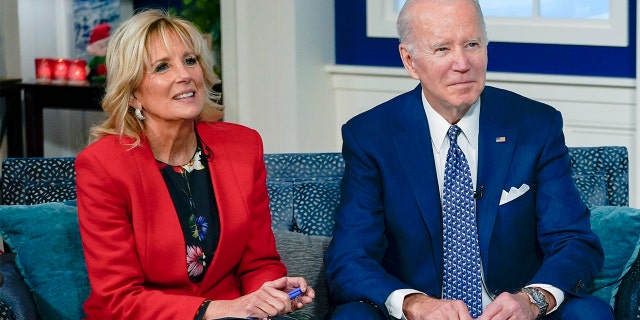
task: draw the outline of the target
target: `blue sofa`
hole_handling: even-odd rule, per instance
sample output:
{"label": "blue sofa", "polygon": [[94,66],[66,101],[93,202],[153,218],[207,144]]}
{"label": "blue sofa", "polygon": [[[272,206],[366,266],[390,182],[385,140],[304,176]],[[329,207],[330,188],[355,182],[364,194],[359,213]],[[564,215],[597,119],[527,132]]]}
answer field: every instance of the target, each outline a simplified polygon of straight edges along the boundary
{"label": "blue sofa", "polygon": [[[81,305],[88,294],[89,289],[77,226],[77,213],[75,205],[75,173],[73,169],[73,158],[14,158],[4,160],[2,166],[0,221],[0,232],[11,252],[0,255],[0,271],[3,281],[0,291],[0,319],[78,319],[82,317]],[[333,213],[339,199],[339,192],[344,163],[340,153],[317,153],[313,154],[266,154],[265,159],[273,227],[278,249],[292,276],[305,276],[317,292],[316,302],[291,316],[297,319],[321,319],[327,310],[329,299],[324,280],[322,256],[330,240],[333,227]],[[618,319],[640,319],[640,259],[637,254],[640,243],[640,209],[628,208],[628,169],[627,150],[623,147],[591,147],[587,148],[570,148],[574,178],[584,200],[592,210],[592,224],[605,246],[605,266],[591,290],[601,298],[611,303]]]}

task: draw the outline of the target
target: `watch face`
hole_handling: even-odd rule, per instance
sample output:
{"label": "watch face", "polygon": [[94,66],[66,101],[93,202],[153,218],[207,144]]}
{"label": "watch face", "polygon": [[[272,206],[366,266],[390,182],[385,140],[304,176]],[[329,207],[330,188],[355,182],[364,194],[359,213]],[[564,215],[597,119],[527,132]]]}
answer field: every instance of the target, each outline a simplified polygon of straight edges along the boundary
{"label": "watch face", "polygon": [[545,315],[547,310],[548,304],[546,297],[539,289],[528,288],[524,288],[523,291],[529,295],[530,301],[538,307],[540,311],[538,318],[539,318]]}

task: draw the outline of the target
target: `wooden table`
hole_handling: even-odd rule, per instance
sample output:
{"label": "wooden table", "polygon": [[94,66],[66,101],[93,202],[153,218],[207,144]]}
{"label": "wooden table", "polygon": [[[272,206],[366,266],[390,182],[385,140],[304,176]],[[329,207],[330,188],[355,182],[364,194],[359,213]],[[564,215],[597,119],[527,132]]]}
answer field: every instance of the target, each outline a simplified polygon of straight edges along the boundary
{"label": "wooden table", "polygon": [[14,84],[13,97],[8,99],[7,112],[8,157],[44,157],[43,108],[73,110],[101,110],[100,101],[104,94],[104,85],[62,85],[27,83],[22,82]]}

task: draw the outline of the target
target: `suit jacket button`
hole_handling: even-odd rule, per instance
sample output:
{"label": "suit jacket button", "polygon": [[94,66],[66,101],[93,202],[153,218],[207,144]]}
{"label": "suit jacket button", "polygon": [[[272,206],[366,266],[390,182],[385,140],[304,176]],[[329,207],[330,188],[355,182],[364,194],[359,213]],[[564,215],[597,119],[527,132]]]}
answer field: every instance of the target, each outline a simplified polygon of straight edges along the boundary
{"label": "suit jacket button", "polygon": [[575,293],[578,293],[583,290],[584,284],[582,280],[578,280],[578,281],[575,286],[572,287],[572,291]]}

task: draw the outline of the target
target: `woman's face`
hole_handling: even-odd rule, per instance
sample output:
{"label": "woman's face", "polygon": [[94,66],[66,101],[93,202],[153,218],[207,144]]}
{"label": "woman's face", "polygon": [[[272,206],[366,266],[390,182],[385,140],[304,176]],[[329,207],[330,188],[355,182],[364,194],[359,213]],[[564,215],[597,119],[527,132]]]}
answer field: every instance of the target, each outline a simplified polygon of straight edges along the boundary
{"label": "woman's face", "polygon": [[151,38],[149,51],[150,55],[150,64],[143,77],[141,84],[133,93],[131,104],[134,108],[142,109],[146,125],[169,125],[186,120],[190,121],[196,119],[200,114],[208,97],[204,88],[204,82],[203,73],[197,57],[192,48],[186,46],[176,35],[169,33],[168,38],[168,43],[166,47],[160,35],[156,34]]}

